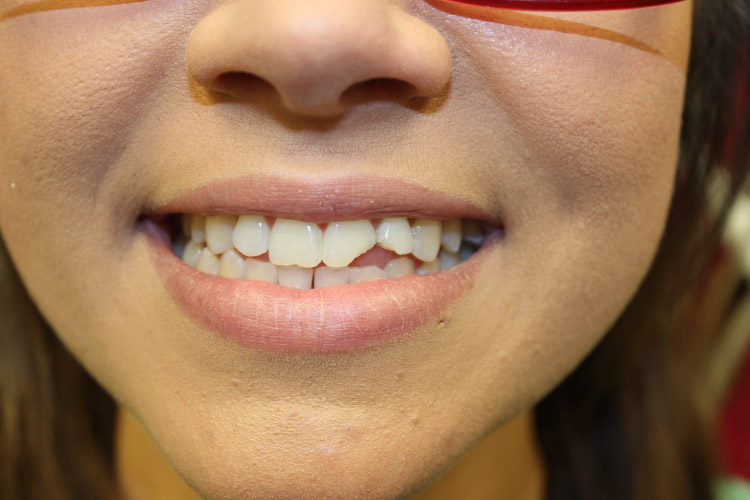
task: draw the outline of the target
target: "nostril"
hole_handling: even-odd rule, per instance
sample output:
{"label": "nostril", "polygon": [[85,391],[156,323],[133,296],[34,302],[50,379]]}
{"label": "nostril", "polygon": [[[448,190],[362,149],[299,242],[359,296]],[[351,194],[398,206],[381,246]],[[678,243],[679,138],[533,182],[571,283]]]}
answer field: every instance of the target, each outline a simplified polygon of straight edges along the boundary
{"label": "nostril", "polygon": [[245,72],[235,71],[233,72],[226,72],[217,76],[212,86],[215,91],[233,96],[239,98],[258,93],[273,92],[275,88],[268,81],[254,74]]}
{"label": "nostril", "polygon": [[403,80],[394,78],[373,78],[355,84],[346,89],[341,97],[342,104],[348,106],[366,102],[387,100],[392,101],[404,101],[418,94],[415,86]]}

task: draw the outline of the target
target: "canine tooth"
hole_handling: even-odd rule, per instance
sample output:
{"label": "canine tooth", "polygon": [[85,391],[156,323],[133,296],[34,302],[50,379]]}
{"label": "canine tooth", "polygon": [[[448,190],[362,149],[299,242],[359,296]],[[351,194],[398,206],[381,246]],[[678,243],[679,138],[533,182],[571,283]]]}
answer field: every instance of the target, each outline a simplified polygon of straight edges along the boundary
{"label": "canine tooth", "polygon": [[274,265],[289,266],[295,265],[310,268],[317,266],[322,261],[322,233],[319,227],[315,224],[286,219],[277,219],[271,232],[269,247],[269,259]]}
{"label": "canine tooth", "polygon": [[313,280],[313,269],[304,267],[294,266],[278,267],[278,275],[279,285],[285,286],[298,289],[311,289]]}
{"label": "canine tooth", "polygon": [[214,254],[208,248],[204,248],[200,255],[197,265],[197,269],[200,271],[208,274],[217,275],[219,267],[219,258]]}
{"label": "canine tooth", "polygon": [[203,249],[203,245],[195,242],[191,239],[186,245],[182,256],[182,260],[188,265],[194,268],[196,268],[199,258]]}
{"label": "canine tooth", "polygon": [[218,275],[229,278],[243,278],[245,274],[245,260],[239,253],[234,250],[229,250],[220,257]]}
{"label": "canine tooth", "polygon": [[477,220],[471,219],[464,219],[462,222],[462,239],[471,243],[477,246],[481,246],[484,238],[484,234],[482,228],[480,224]]}
{"label": "canine tooth", "polygon": [[248,257],[252,257],[264,254],[269,249],[270,230],[266,218],[262,216],[243,215],[239,217],[235,227],[232,239],[235,248]]}
{"label": "canine tooth", "polygon": [[346,284],[349,282],[350,269],[348,267],[340,268],[334,268],[323,266],[315,268],[314,274],[314,288],[320,288],[337,285]]}
{"label": "canine tooth", "polygon": [[414,247],[412,232],[411,228],[407,219],[402,217],[396,218],[386,218],[382,220],[377,230],[376,239],[378,245],[384,249],[391,250],[400,255],[405,255],[411,253]]}
{"label": "canine tooth", "polygon": [[417,219],[412,227],[412,231],[414,246],[413,255],[425,262],[433,262],[437,257],[441,242],[441,223],[437,221],[425,219]]}
{"label": "canine tooth", "polygon": [[190,232],[192,240],[197,243],[201,243],[205,242],[205,217],[197,215],[193,215],[191,218],[191,227]]}
{"label": "canine tooth", "polygon": [[414,274],[415,270],[413,261],[407,257],[402,257],[394,259],[387,263],[384,269],[387,278],[394,278]]}
{"label": "canine tooth", "polygon": [[247,259],[245,262],[245,278],[251,280],[258,280],[273,284],[278,284],[278,268],[274,265],[268,262],[264,262],[253,259]]}
{"label": "canine tooth", "polygon": [[436,273],[440,271],[440,262],[437,260],[429,262],[425,262],[419,266],[416,270],[416,275],[424,275],[429,274]]}
{"label": "canine tooth", "polygon": [[233,247],[232,236],[237,218],[232,215],[215,215],[206,217],[205,228],[206,226],[206,241],[207,245],[212,252],[217,255],[222,254]]}
{"label": "canine tooth", "polygon": [[386,278],[386,274],[384,270],[374,266],[367,266],[365,267],[356,267],[350,268],[349,283],[358,283]]}
{"label": "canine tooth", "polygon": [[355,258],[371,249],[375,245],[376,239],[372,223],[368,220],[355,220],[329,223],[323,237],[323,262],[330,267],[344,267],[351,263]]}
{"label": "canine tooth", "polygon": [[461,228],[461,219],[457,218],[449,219],[442,222],[442,234],[441,239],[443,248],[448,251],[454,253],[458,252],[460,247],[462,231]]}
{"label": "canine tooth", "polygon": [[456,252],[450,252],[446,250],[442,250],[439,254],[438,258],[441,270],[446,270],[451,268],[457,265],[460,261],[460,255]]}

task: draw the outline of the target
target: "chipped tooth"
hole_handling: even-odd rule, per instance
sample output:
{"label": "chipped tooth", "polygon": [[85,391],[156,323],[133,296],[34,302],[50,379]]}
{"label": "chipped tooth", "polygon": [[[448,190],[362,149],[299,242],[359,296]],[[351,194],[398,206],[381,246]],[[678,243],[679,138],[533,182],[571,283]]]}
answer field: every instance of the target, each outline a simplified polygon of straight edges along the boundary
{"label": "chipped tooth", "polygon": [[274,265],[268,262],[264,262],[253,259],[247,259],[245,262],[245,278],[251,280],[257,280],[266,282],[272,284],[278,284],[278,268]]}
{"label": "chipped tooth", "polygon": [[342,268],[334,268],[323,266],[315,268],[314,273],[314,288],[321,288],[338,285],[347,284],[349,281],[350,268],[346,267]]}
{"label": "chipped tooth", "polygon": [[247,215],[243,215],[238,218],[234,231],[232,239],[235,248],[248,257],[252,257],[261,255],[267,252],[269,247],[270,231],[266,218],[262,216]]}
{"label": "chipped tooth", "polygon": [[278,267],[278,275],[279,285],[285,286],[297,289],[311,289],[313,280],[313,269],[305,267],[293,266]]}
{"label": "chipped tooth", "polygon": [[443,248],[448,251],[454,253],[458,252],[461,242],[461,237],[462,233],[461,226],[461,218],[455,218],[453,219],[449,219],[442,222],[442,234],[441,239]]}
{"label": "chipped tooth", "polygon": [[358,283],[380,279],[384,279],[386,275],[385,271],[375,266],[368,266],[364,267],[358,267],[350,268],[349,283]]}
{"label": "chipped tooth", "polygon": [[329,223],[325,231],[323,239],[323,261],[327,266],[336,268],[347,266],[357,257],[371,249],[375,244],[376,240],[374,228],[369,220],[355,220]]}
{"label": "chipped tooth", "polygon": [[441,223],[437,221],[425,219],[417,219],[412,226],[413,243],[414,243],[413,255],[425,262],[433,262],[437,257],[441,242]]}
{"label": "chipped tooth", "polygon": [[387,278],[395,278],[407,275],[415,274],[415,267],[413,262],[408,256],[394,259],[387,263],[384,269]]}
{"label": "chipped tooth", "polygon": [[280,218],[276,220],[270,236],[269,249],[269,259],[274,265],[291,266],[295,265],[310,268],[317,266],[322,261],[322,233],[319,227],[315,224]]}
{"label": "chipped tooth", "polygon": [[192,215],[185,213],[181,215],[181,225],[183,234],[190,239],[191,235]]}
{"label": "chipped tooth", "polygon": [[223,277],[240,279],[245,277],[245,259],[236,251],[232,249],[224,253],[219,260],[219,266],[218,275]]}
{"label": "chipped tooth", "polygon": [[484,239],[484,234],[482,230],[481,224],[476,220],[472,219],[464,219],[462,223],[462,239],[471,243],[477,246],[481,246]]}
{"label": "chipped tooth", "polygon": [[424,275],[436,273],[440,271],[440,262],[437,260],[429,262],[425,262],[419,266],[416,270],[416,275]]}
{"label": "chipped tooth", "polygon": [[403,217],[387,218],[382,220],[377,230],[376,240],[378,245],[384,249],[391,250],[400,255],[405,255],[411,253],[414,247],[412,230],[407,219]]}
{"label": "chipped tooth", "polygon": [[208,274],[217,275],[219,267],[219,258],[214,254],[208,248],[204,248],[199,257],[196,268],[200,271]]}
{"label": "chipped tooth", "polygon": [[204,247],[202,244],[197,243],[191,239],[186,245],[182,256],[182,260],[188,265],[194,268],[196,268],[199,258]]}
{"label": "chipped tooth", "polygon": [[237,217],[233,215],[214,215],[206,217],[205,227],[206,233],[206,243],[211,252],[217,255],[222,254],[233,247],[232,238]]}
{"label": "chipped tooth", "polygon": [[205,217],[197,215],[193,215],[191,218],[191,227],[190,232],[192,240],[197,243],[201,243],[205,242]]}
{"label": "chipped tooth", "polygon": [[460,261],[460,255],[456,252],[450,252],[446,250],[442,250],[439,254],[438,258],[441,270],[445,270],[449,269],[458,265]]}

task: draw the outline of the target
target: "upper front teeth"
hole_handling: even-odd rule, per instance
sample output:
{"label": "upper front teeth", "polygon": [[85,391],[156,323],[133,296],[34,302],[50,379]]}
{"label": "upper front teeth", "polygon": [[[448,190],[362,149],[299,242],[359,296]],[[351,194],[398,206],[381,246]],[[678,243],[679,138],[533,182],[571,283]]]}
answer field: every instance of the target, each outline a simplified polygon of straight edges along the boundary
{"label": "upper front teeth", "polygon": [[[330,222],[323,232],[318,224],[280,218],[271,223],[264,216],[248,215],[216,215],[210,216],[186,215],[182,225],[195,245],[205,243],[213,256],[218,260],[221,255],[233,251],[225,260],[224,266],[231,266],[232,257],[255,257],[268,253],[268,260],[275,265],[315,268],[322,262],[330,268],[342,268],[348,266],[358,257],[377,245],[400,255],[412,254],[421,261],[429,263],[436,261],[440,250],[454,254],[459,250],[462,238],[479,246],[484,236],[478,222],[473,220],[450,219],[441,222],[427,219],[416,219],[410,224],[406,217],[385,218],[375,223],[377,230],[371,220],[361,220]],[[202,258],[204,267],[215,267],[214,261],[208,256]],[[452,261],[450,257],[444,256],[444,261]]]}
{"label": "upper front teeth", "polygon": [[[473,220],[451,219],[440,222],[426,219],[417,219],[410,223],[406,217],[385,218],[379,221],[362,220],[330,222],[322,229],[318,224],[280,218],[274,221],[258,215],[228,215],[202,216],[185,214],[182,221],[183,237],[175,242],[176,251],[187,264],[203,272],[230,278],[259,280],[296,288],[322,287],[416,274],[428,274],[451,268],[474,253],[484,238],[480,222]],[[347,267],[356,259],[377,245],[396,254],[381,266]],[[269,263],[254,257],[267,255]]]}
{"label": "upper front teeth", "polygon": [[357,257],[363,254],[372,248],[376,242],[375,230],[369,220],[355,220],[329,223],[324,233],[324,242],[323,261],[326,266],[337,268],[347,266]]}
{"label": "upper front teeth", "polygon": [[[322,230],[316,224],[303,222],[287,219],[277,219],[271,232],[269,247],[269,261],[275,265],[290,266],[295,265],[308,268],[314,268],[321,262],[323,254]],[[207,218],[209,221],[213,216]]]}

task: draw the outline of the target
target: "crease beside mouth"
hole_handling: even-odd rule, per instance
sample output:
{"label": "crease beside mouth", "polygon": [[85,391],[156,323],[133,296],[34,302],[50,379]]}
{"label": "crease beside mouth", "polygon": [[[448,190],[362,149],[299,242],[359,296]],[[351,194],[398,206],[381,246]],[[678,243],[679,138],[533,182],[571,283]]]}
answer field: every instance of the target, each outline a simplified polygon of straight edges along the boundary
{"label": "crease beside mouth", "polygon": [[230,279],[256,280],[297,289],[319,288],[413,275],[425,275],[451,269],[472,256],[492,233],[503,229],[489,227],[478,219],[458,218],[438,220],[397,217],[340,221],[318,224],[295,220],[254,215],[219,215],[175,214],[167,218],[173,223],[170,229],[173,252],[188,265],[201,272]]}

